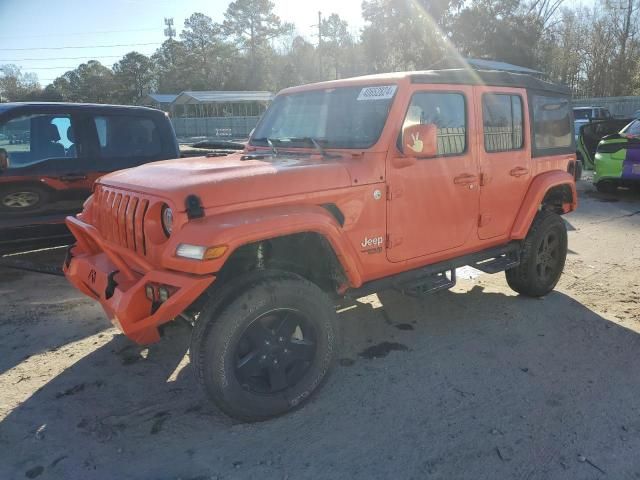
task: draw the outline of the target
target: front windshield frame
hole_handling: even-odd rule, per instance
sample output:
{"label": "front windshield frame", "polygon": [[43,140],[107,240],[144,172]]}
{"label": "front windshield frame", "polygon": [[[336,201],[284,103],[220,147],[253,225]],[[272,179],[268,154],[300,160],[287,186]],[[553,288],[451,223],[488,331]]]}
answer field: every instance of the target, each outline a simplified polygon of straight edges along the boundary
{"label": "front windshield frame", "polygon": [[[316,141],[324,149],[362,150],[371,148],[379,142],[388,123],[389,117],[399,90],[399,84],[392,82],[381,84],[377,83],[350,85],[309,89],[280,94],[273,101],[256,126],[247,144],[253,147],[282,148],[314,148],[312,141]],[[261,130],[270,119],[271,112],[280,107],[277,102],[283,102],[288,97],[302,95],[315,94],[321,92],[331,92],[339,90],[354,90],[360,93],[369,88],[375,89],[382,87],[392,87],[393,94],[381,100],[387,100],[384,119],[380,124],[379,129],[369,142],[356,144],[351,144],[331,142],[330,139],[313,137],[307,135],[299,137],[267,137],[261,134]],[[268,140],[273,141],[271,146]]]}

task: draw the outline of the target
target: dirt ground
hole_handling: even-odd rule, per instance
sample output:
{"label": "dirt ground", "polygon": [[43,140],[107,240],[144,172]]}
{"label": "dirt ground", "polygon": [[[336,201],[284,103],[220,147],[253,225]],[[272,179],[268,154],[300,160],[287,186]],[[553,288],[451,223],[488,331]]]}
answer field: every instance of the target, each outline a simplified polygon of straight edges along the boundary
{"label": "dirt ground", "polygon": [[[639,479],[640,471],[640,197],[622,192],[614,196],[600,196],[584,181],[580,183],[580,209],[567,217],[570,249],[565,272],[555,292],[540,300],[519,297],[509,290],[501,273],[460,280],[454,290],[418,299],[388,292],[362,299],[340,313],[345,336],[339,363],[324,388],[303,408],[288,416],[259,424],[238,424],[219,413],[203,396],[195,384],[186,353],[190,333],[187,325],[177,323],[167,330],[163,341],[148,348],[137,347],[110,327],[98,306],[71,288],[63,278],[11,270],[0,270],[0,479],[234,479],[239,478],[312,479]],[[58,261],[60,251],[43,255],[48,262]]]}

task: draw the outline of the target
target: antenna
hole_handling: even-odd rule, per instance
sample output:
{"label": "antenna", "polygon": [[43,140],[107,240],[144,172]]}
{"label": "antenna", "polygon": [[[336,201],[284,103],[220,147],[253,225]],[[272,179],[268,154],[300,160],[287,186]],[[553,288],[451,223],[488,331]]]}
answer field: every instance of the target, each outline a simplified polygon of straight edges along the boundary
{"label": "antenna", "polygon": [[170,39],[173,39],[177,31],[173,28],[174,20],[173,18],[164,18],[164,23],[166,27],[164,30],[164,35]]}

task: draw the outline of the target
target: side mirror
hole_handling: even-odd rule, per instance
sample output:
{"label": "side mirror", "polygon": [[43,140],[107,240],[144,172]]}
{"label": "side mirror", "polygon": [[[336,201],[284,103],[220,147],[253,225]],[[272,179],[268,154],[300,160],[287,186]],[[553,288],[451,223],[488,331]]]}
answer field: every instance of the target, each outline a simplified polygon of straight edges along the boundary
{"label": "side mirror", "polygon": [[435,157],[437,154],[437,126],[434,124],[414,124],[403,129],[402,140],[402,151],[406,156],[419,157]]}

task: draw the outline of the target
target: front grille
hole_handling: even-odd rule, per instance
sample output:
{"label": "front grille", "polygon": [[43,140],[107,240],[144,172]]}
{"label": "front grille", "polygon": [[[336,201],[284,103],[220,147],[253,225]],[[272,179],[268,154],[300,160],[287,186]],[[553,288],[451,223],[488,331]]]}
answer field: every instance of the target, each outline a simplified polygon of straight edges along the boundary
{"label": "front grille", "polygon": [[133,193],[120,191],[99,185],[94,192],[94,206],[93,216],[96,228],[106,240],[134,251],[142,255],[146,255],[146,245],[144,231],[145,219],[149,206],[149,201]]}

